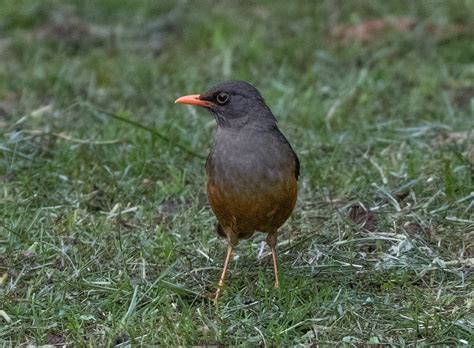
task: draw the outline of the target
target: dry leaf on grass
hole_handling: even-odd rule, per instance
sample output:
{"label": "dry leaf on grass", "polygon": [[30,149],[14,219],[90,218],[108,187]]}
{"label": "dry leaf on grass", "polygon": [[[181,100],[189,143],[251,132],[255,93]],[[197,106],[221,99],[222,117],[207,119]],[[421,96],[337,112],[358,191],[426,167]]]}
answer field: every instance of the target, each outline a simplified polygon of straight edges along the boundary
{"label": "dry leaf on grass", "polygon": [[454,132],[450,132],[439,136],[434,144],[432,144],[432,147],[436,147],[449,145],[454,144],[461,144],[470,140],[474,140],[474,130],[469,130]]}
{"label": "dry leaf on grass", "polygon": [[416,22],[412,19],[408,17],[394,17],[396,18],[368,20],[354,25],[345,26],[339,25],[331,28],[328,35],[332,38],[344,41],[352,40],[364,43],[372,41],[381,33],[391,28],[400,31],[404,32],[413,30],[416,26]]}
{"label": "dry leaf on grass", "polygon": [[356,224],[361,225],[361,227],[367,231],[371,232],[375,232],[375,219],[374,215],[371,211],[366,209],[360,204],[354,204],[350,209],[349,213],[348,218]]}
{"label": "dry leaf on grass", "polygon": [[[329,29],[329,37],[341,41],[354,41],[362,43],[367,43],[374,40],[383,33],[392,30],[399,32],[409,32],[415,30],[419,23],[415,19],[404,16],[392,17],[363,21],[354,25],[338,25]],[[450,35],[466,34],[473,33],[471,29],[465,25],[461,24],[453,24],[449,25],[445,28],[440,29],[434,24],[428,23],[424,28],[425,33],[432,34],[442,31],[443,36]]]}
{"label": "dry leaf on grass", "polygon": [[65,345],[65,341],[64,337],[60,334],[56,334],[48,333],[47,337],[47,341],[48,345],[50,345],[57,346],[55,345],[61,346]]}
{"label": "dry leaf on grass", "polygon": [[406,233],[412,237],[417,237],[415,236],[421,237],[427,241],[430,242],[432,238],[432,230],[429,228],[425,228],[415,221],[405,221],[402,226]]}

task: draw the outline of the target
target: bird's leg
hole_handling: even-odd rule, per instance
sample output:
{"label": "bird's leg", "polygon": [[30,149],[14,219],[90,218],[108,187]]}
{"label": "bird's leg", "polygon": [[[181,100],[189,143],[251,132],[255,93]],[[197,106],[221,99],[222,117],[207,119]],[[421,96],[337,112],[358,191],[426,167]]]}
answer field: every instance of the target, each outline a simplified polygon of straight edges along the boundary
{"label": "bird's leg", "polygon": [[227,253],[225,261],[223,270],[219,281],[217,290],[216,291],[214,301],[217,302],[221,292],[221,288],[223,287],[226,274],[227,270],[232,254],[233,248],[231,244],[229,244],[227,249]]}
{"label": "bird's leg", "polygon": [[278,269],[277,263],[276,246],[277,239],[276,232],[272,233],[269,233],[266,239],[267,244],[268,244],[271,249],[273,262],[274,274],[275,277],[274,288],[279,288]]}

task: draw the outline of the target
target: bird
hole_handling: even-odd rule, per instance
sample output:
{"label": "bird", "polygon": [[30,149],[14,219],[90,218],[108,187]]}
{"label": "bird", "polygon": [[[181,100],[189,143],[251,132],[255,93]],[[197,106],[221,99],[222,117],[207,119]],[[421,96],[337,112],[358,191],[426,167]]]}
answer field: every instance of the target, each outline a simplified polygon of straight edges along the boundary
{"label": "bird", "polygon": [[217,125],[212,146],[205,165],[207,177],[207,195],[211,208],[217,219],[216,227],[218,234],[228,239],[227,252],[223,268],[213,300],[217,302],[224,284],[233,250],[241,239],[249,239],[256,231],[267,233],[266,241],[271,250],[273,263],[274,279],[274,288],[279,288],[279,282],[276,247],[278,230],[290,216],[295,206],[298,192],[298,178],[300,174],[300,163],[298,157],[289,142],[277,126],[277,121],[258,89],[246,81],[229,80],[219,83],[202,94],[185,95],[176,99],[175,103],[204,107],[215,118]]}

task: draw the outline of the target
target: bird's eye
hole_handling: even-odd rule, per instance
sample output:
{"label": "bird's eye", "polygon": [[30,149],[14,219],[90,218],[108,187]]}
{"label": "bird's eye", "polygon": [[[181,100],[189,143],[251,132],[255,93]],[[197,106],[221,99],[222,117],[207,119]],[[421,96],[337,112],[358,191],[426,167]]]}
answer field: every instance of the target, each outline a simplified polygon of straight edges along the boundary
{"label": "bird's eye", "polygon": [[229,100],[229,95],[227,93],[221,92],[217,94],[216,99],[217,102],[222,105],[226,104]]}

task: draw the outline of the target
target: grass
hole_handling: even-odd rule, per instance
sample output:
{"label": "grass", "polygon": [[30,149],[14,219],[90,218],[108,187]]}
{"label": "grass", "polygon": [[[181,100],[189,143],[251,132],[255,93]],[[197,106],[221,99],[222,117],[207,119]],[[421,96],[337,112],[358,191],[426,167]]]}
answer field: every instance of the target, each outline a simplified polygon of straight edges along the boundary
{"label": "grass", "polygon": [[[31,1],[3,0],[0,23],[0,341],[4,346],[33,344],[116,345],[138,344],[185,345],[308,345],[313,344],[474,345],[473,290],[474,225],[473,66],[472,26],[473,1],[371,1],[269,2],[75,1]],[[211,84],[229,78],[248,80],[260,89],[301,159],[302,169],[298,206],[279,235],[281,289],[272,290],[273,276],[263,234],[241,243],[236,251],[223,295],[217,308],[207,297],[215,288],[225,254],[225,241],[217,237],[205,193],[204,160],[211,142],[215,122],[202,111],[173,105],[176,97],[205,90]],[[409,16],[418,23],[409,31],[386,30],[367,42],[331,38],[328,34],[335,25],[353,25],[370,19]]]}

